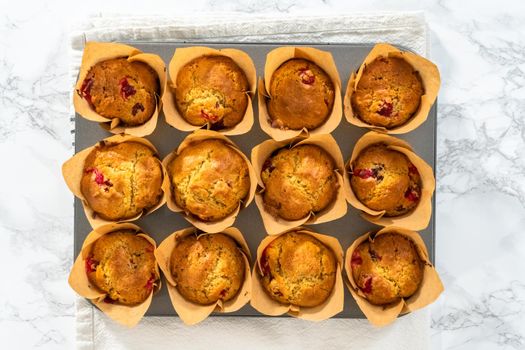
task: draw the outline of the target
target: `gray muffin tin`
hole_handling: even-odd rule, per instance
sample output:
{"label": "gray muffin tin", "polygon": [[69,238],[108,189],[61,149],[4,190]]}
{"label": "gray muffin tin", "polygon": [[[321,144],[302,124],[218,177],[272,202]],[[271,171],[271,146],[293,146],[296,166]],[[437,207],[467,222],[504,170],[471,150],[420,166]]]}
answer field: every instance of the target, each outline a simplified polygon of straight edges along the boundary
{"label": "gray muffin tin", "polygon": [[[168,65],[176,48],[200,45],[215,48],[234,48],[242,50],[251,56],[257,69],[257,77],[262,76],[267,53],[281,45],[265,43],[229,43],[217,44],[205,43],[197,44],[166,42],[129,42],[129,44],[145,52],[158,54]],[[343,218],[327,223],[308,226],[312,230],[336,237],[345,251],[358,236],[372,230],[377,230],[381,228],[360,218],[359,211],[348,205],[348,212]],[[343,95],[351,72],[357,69],[374,44],[312,44],[306,45],[331,52],[334,58],[341,78]],[[155,239],[158,244],[173,232],[191,226],[180,214],[169,211],[166,205],[153,213],[134,222]],[[435,169],[436,147],[436,103],[430,111],[427,121],[415,130],[407,134],[395,136],[405,140],[412,145],[416,153]],[[256,205],[253,201],[248,207],[241,211],[234,225],[243,232],[252,253],[252,267],[257,247],[266,234]],[[161,159],[177,147],[188,134],[167,125],[161,112],[155,132],[147,137],[159,150]],[[96,123],[86,120],[76,113],[75,124],[75,152],[80,151],[111,135]],[[332,134],[338,142],[345,161],[350,157],[354,144],[367,130],[349,124],[343,116],[341,123]],[[230,137],[249,158],[253,147],[270,137],[261,130],[258,121],[258,104],[255,96],[253,103],[255,121],[250,133]],[[74,234],[74,257],[78,255],[83,242],[88,233],[92,230],[85,216],[80,200],[75,197]],[[159,293],[155,295],[146,316],[177,316],[168,296],[165,279]],[[433,197],[433,215],[429,226],[420,232],[428,249],[432,263],[435,255],[435,197]],[[334,317],[343,318],[365,318],[345,285],[345,301],[344,310]],[[264,316],[247,304],[237,312],[212,315],[231,316]],[[306,46],[300,43],[293,46]]]}

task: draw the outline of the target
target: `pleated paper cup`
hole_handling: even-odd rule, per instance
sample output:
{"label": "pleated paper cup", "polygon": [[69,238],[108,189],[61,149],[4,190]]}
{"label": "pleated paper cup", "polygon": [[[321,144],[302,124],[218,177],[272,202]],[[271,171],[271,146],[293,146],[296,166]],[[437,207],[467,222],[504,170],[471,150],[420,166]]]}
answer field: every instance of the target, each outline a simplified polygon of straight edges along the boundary
{"label": "pleated paper cup", "polygon": [[[169,195],[164,191],[162,196],[157,205],[133,217],[115,221],[107,220],[102,218],[92,209],[82,193],[81,188],[81,181],[84,174],[84,164],[86,159],[95,148],[102,145],[107,145],[118,144],[126,142],[136,142],[144,145],[153,150],[155,154],[159,154],[157,150],[151,142],[144,138],[128,135],[121,134],[119,135],[114,135],[103,140],[94,145],[79,152],[63,164],[62,169],[62,175],[68,187],[75,196],[81,200],[86,217],[92,227],[95,228],[111,223],[120,222],[131,222],[151,213],[165,204]],[[169,184],[169,177],[159,158],[158,162],[162,169],[163,175],[162,189],[166,188]]]}
{"label": "pleated paper cup", "polygon": [[169,64],[169,72],[170,80],[168,84],[168,90],[163,99],[164,109],[163,107],[166,122],[177,129],[184,132],[193,131],[204,128],[210,128],[209,124],[200,125],[200,126],[193,125],[186,121],[178,110],[176,106],[175,96],[173,90],[177,89],[176,81],[179,71],[188,63],[197,58],[204,56],[223,56],[228,57],[234,61],[241,69],[244,73],[247,79],[249,87],[249,91],[247,91],[248,103],[243,119],[236,125],[230,128],[217,131],[225,135],[237,135],[244,134],[250,131],[253,125],[254,120],[252,100],[255,94],[256,88],[256,72],[254,64],[250,56],[243,51],[235,49],[216,49],[205,47],[196,46],[185,48],[177,48]]}
{"label": "pleated paper cup", "polygon": [[250,263],[251,255],[247,244],[241,232],[237,228],[231,227],[219,232],[232,238],[238,245],[243,257],[245,264],[245,278],[240,289],[235,297],[225,302],[221,300],[209,305],[203,305],[192,302],[184,298],[177,289],[175,281],[171,273],[170,266],[171,255],[180,240],[189,235],[197,235],[197,239],[203,235],[210,234],[200,232],[194,228],[189,228],[177,231],[173,233],[164,240],[155,251],[155,255],[158,263],[167,281],[167,286],[170,299],[175,310],[183,322],[188,325],[193,325],[205,320],[212,312],[223,313],[229,313],[234,312],[240,309],[250,301],[251,295],[251,286]]}
{"label": "pleated paper cup", "polygon": [[[309,47],[281,47],[273,50],[267,55],[264,72],[264,79],[259,78],[258,89],[258,95],[259,121],[261,129],[272,138],[277,141],[289,139],[299,136],[312,135],[329,134],[336,129],[340,122],[342,117],[341,92],[341,83],[338,71],[334,60],[330,52],[324,51]],[[301,130],[281,129],[272,126],[271,119],[268,112],[267,105],[267,101],[272,98],[269,92],[272,75],[282,64],[289,60],[295,58],[305,59],[314,63],[323,69],[330,78],[334,86],[334,104],[331,112],[325,123],[315,129],[309,130],[305,128]]]}
{"label": "pleated paper cup", "polygon": [[[347,201],[355,208],[362,212],[362,217],[368,221],[381,226],[397,226],[413,230],[421,230],[426,228],[429,224],[432,213],[432,198],[435,188],[435,180],[432,168],[422,159],[414,153],[411,147],[407,142],[389,135],[371,131],[362,136],[355,145],[350,160],[347,162],[344,174],[344,185]],[[385,144],[388,149],[394,150],[404,154],[417,169],[420,175],[422,184],[419,202],[415,208],[405,214],[393,217],[384,216],[386,211],[376,211],[361,203],[353,191],[350,179],[350,174],[353,169],[353,164],[361,152],[368,147],[375,144]]]}
{"label": "pleated paper cup", "polygon": [[[114,302],[105,302],[107,294],[91,284],[87,276],[85,259],[89,256],[93,245],[99,238],[109,233],[122,230],[134,230],[138,236],[142,237],[152,244],[154,250],[156,247],[156,242],[139,227],[131,223],[113,223],[98,228],[89,233],[84,242],[81,251],[75,261],[69,276],[68,282],[72,289],[81,296],[88,299],[98,308],[110,318],[118,323],[128,327],[134,327],[142,318],[147,311],[151,303],[154,294],[160,290],[161,286],[160,278],[158,284],[154,284],[152,291],[146,300],[140,304],[128,306]],[[160,275],[157,263],[156,266],[157,275],[160,277]]]}
{"label": "pleated paper cup", "polygon": [[[270,316],[278,316],[286,313],[291,316],[311,321],[321,321],[334,316],[342,311],[344,307],[344,289],[342,276],[343,250],[338,240],[334,237],[314,232],[302,227],[298,227],[289,231],[276,235],[266,237],[261,242],[257,250],[257,260],[252,271],[252,293],[251,304],[255,309],[263,314]],[[332,250],[337,261],[336,278],[334,286],[330,295],[322,304],[314,307],[300,307],[296,305],[282,303],[271,298],[263,287],[261,280],[262,276],[261,257],[266,247],[273,241],[283,234],[288,232],[293,232],[310,235],[318,240]]]}
{"label": "pleated paper cup", "polygon": [[177,204],[174,197],[171,180],[162,184],[164,191],[167,195],[167,206],[171,211],[183,214],[185,219],[200,230],[209,233],[215,233],[220,232],[233,225],[240,211],[248,206],[254,198],[257,185],[257,180],[255,172],[249,160],[242,152],[229,138],[218,132],[210,130],[197,130],[186,137],[177,149],[164,158],[162,162],[165,168],[169,169],[172,161],[186,148],[196,143],[207,140],[214,139],[222,141],[228,145],[244,159],[249,169],[250,183],[250,188],[247,198],[240,202],[238,208],[233,212],[221,220],[213,221],[204,221],[186,211]]}
{"label": "pleated paper cup", "polygon": [[[157,124],[159,114],[162,108],[162,100],[166,89],[167,79],[167,74],[165,64],[161,58],[157,55],[143,52],[131,46],[118,43],[87,42],[84,49],[79,76],[73,96],[73,100],[75,111],[87,120],[99,122],[102,127],[114,134],[118,134],[123,133],[139,137],[145,136],[150,134],[154,131]],[[151,118],[142,125],[134,126],[126,126],[121,123],[120,119],[116,118],[111,119],[98,114],[80,94],[81,87],[90,69],[96,64],[107,60],[126,57],[129,62],[143,62],[152,68],[156,73],[159,80],[160,96],[156,96],[157,100],[156,108]]]}
{"label": "pleated paper cup", "polygon": [[[420,56],[410,52],[402,51],[392,45],[381,43],[375,45],[363,62],[357,72],[352,73],[348,82],[344,98],[344,112],[346,120],[355,126],[367,128],[380,132],[391,134],[403,134],[414,130],[427,120],[429,112],[437,97],[440,86],[440,74],[437,66],[428,60]],[[388,129],[381,126],[375,126],[360,119],[354,110],[351,101],[352,95],[356,90],[366,66],[379,57],[391,57],[402,58],[412,66],[420,75],[424,89],[424,93],[421,97],[419,108],[414,114],[405,124]]]}
{"label": "pleated paper cup", "polygon": [[[343,177],[344,171],[344,164],[342,155],[338,145],[334,138],[330,135],[313,135],[309,137],[300,136],[290,140],[279,141],[269,140],[263,142],[252,149],[251,160],[256,173],[257,179],[260,189],[255,195],[255,201],[261,215],[266,230],[269,235],[275,235],[280,233],[305,224],[319,224],[335,220],[345,215],[347,211],[347,206],[345,198],[344,183]],[[272,215],[267,209],[264,203],[263,195],[265,188],[261,176],[262,169],[265,162],[275,151],[285,147],[291,148],[306,144],[316,145],[326,151],[333,159],[336,167],[334,171],[339,186],[336,197],[331,204],[321,211],[317,213],[312,212],[302,219],[291,221]]]}
{"label": "pleated paper cup", "polygon": [[[444,288],[439,276],[433,265],[431,264],[425,244],[418,232],[391,226],[382,229],[376,233],[369,232],[357,238],[347,250],[345,257],[345,265],[346,277],[345,282],[350,292],[361,310],[372,324],[376,326],[385,326],[395,321],[399,315],[415,311],[424,307],[434,302],[439,296],[443,292]],[[354,251],[361,243],[367,240],[373,241],[378,236],[386,233],[395,233],[405,236],[413,242],[424,265],[423,278],[417,291],[410,298],[402,298],[397,302],[385,305],[375,305],[371,303],[366,299],[366,295],[359,289],[353,277],[351,267],[351,258]]]}

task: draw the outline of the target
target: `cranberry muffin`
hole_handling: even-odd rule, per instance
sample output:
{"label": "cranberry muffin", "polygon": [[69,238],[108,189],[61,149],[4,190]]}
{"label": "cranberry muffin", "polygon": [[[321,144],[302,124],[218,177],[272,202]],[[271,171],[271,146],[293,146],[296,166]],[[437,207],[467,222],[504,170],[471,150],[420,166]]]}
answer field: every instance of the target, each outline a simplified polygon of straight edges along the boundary
{"label": "cranberry muffin", "polygon": [[290,148],[282,148],[268,158],[263,165],[261,177],[265,187],[263,194],[264,205],[271,214],[286,220],[296,220],[304,218],[312,212],[316,213],[322,211],[336,198],[338,187],[337,179],[334,172],[335,164],[331,156],[319,146],[309,144],[305,144]]}
{"label": "cranberry muffin", "polygon": [[204,221],[217,221],[226,217],[236,210],[240,203],[248,196],[250,187],[249,168],[246,160],[235,150],[223,141],[215,139],[210,139],[191,144],[172,160],[168,168],[174,195],[175,203],[188,213]]}
{"label": "cranberry muffin", "polygon": [[271,298],[282,303],[305,307],[313,307],[321,304],[327,300],[334,288],[337,268],[337,263],[334,253],[320,241],[308,234],[297,232],[288,232],[273,240],[264,250],[260,259],[260,263],[262,276],[261,281],[264,288]]}
{"label": "cranberry muffin", "polygon": [[268,111],[273,127],[284,129],[300,130],[304,128],[312,130],[324,124],[332,111],[335,98],[335,92],[333,83],[325,71],[313,62],[303,59],[291,59],[282,64],[273,74],[270,83],[270,98],[267,102]]}
{"label": "cranberry muffin", "polygon": [[403,125],[417,112],[424,90],[420,75],[408,62],[401,58],[393,57],[379,57],[364,67],[364,71],[351,98],[352,108],[360,119],[369,124],[389,129]]}
{"label": "cranberry muffin", "polygon": [[161,199],[163,194],[161,187],[163,176],[161,164],[154,151],[148,147],[138,142],[125,142],[118,144],[107,144],[101,141],[91,152],[85,160],[81,182],[81,191],[90,208],[99,216],[105,220],[116,221],[131,218],[157,205]]}
{"label": "cranberry muffin", "polygon": [[203,305],[212,304],[219,300],[227,301],[235,297],[243,284],[245,271],[245,262],[240,249],[232,238],[224,234],[204,234],[198,237],[194,235],[189,235],[178,240],[170,259],[170,269],[178,291],[183,297],[192,302]]}
{"label": "cranberry muffin", "polygon": [[385,216],[391,217],[406,214],[415,208],[419,202],[421,195],[421,179],[418,170],[403,153],[394,150],[388,149],[386,145],[381,143],[370,146],[363,150],[354,161],[350,172],[352,189],[359,201],[371,209],[379,211],[385,210]]}
{"label": "cranberry muffin", "polygon": [[149,241],[130,230],[121,230],[112,232],[102,236],[94,242],[89,255],[85,260],[85,267],[89,282],[107,294],[106,302],[116,302],[126,305],[136,305],[145,301],[158,283],[160,278],[156,268],[156,261],[154,255],[154,247]]}
{"label": "cranberry muffin", "polygon": [[218,56],[208,55],[194,59],[181,68],[176,79],[176,87],[174,93],[178,111],[187,122],[193,125],[200,126],[208,124],[211,128],[216,130],[230,128],[238,124],[244,117],[248,104],[249,85],[244,71],[230,58],[225,56]]}
{"label": "cranberry muffin", "polygon": [[146,63],[135,61],[131,62],[124,58],[117,58],[100,62],[91,67],[77,93],[90,104],[91,108],[95,110],[98,114],[109,119],[118,118],[125,126],[135,126],[143,124],[151,118],[156,108],[160,90],[159,79],[156,72]]}
{"label": "cranberry muffin", "polygon": [[377,236],[373,239],[362,242],[354,251],[351,258],[351,267],[353,279],[368,301],[376,305],[383,305],[395,302],[402,298],[407,298],[413,295],[417,290],[422,281],[424,265],[413,242],[408,238],[400,234],[394,233],[386,233]]}

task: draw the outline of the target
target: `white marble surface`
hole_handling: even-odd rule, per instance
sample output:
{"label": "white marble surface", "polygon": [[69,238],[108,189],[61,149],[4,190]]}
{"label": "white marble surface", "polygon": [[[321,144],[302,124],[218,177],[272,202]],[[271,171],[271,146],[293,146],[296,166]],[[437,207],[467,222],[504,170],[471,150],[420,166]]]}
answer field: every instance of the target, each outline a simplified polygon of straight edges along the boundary
{"label": "white marble surface", "polygon": [[3,165],[0,172],[0,264],[3,268],[3,281],[0,285],[0,338],[4,348],[74,348],[74,296],[67,285],[66,278],[72,262],[72,198],[59,175],[61,163],[72,154],[68,112],[70,88],[67,75],[69,26],[92,15],[105,15],[117,13],[164,14],[198,13],[203,10],[252,12],[272,16],[290,13],[336,13],[360,11],[425,10],[431,33],[431,57],[440,67],[443,83],[439,98],[438,121],[437,212],[437,266],[447,290],[431,308],[433,347],[437,349],[525,349],[525,236],[522,228],[525,224],[525,4],[521,1],[416,1],[352,1],[301,1],[196,0],[179,4],[165,0],[155,9],[145,2],[115,1],[93,1],[80,3],[0,2],[0,154]]}

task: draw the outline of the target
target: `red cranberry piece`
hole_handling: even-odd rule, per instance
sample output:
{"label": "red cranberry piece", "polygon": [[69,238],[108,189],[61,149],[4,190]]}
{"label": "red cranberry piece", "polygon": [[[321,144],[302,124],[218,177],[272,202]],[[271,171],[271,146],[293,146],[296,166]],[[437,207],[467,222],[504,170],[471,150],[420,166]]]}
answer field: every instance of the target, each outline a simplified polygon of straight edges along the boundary
{"label": "red cranberry piece", "polygon": [[315,77],[312,71],[306,67],[307,68],[303,68],[299,69],[299,75],[301,79],[302,83],[309,85],[313,84],[315,80]]}
{"label": "red cranberry piece", "polygon": [[85,259],[85,268],[87,273],[90,273],[95,272],[98,265],[98,262],[93,259],[92,257],[89,257]]}
{"label": "red cranberry piece", "polygon": [[140,110],[142,113],[145,109],[144,107],[141,103],[137,103],[133,105],[132,110],[131,112],[134,117],[138,112]]}
{"label": "red cranberry piece", "polygon": [[354,251],[351,258],[351,267],[353,268],[362,264],[362,258],[358,250],[354,250]]}
{"label": "red cranberry piece", "polygon": [[211,122],[211,123],[215,123],[218,119],[218,116],[216,116],[210,113],[206,113],[204,110],[201,110],[201,116],[205,119]]}
{"label": "red cranberry piece", "polygon": [[224,298],[226,295],[228,291],[227,289],[223,289],[219,294],[220,298]]}
{"label": "red cranberry piece", "polygon": [[386,102],[385,101],[378,112],[380,115],[388,117],[391,116],[393,110],[393,106],[392,103]]}
{"label": "red cranberry piece", "polygon": [[369,169],[356,169],[353,171],[353,175],[356,176],[357,176],[363,179],[367,179],[374,176],[374,174],[373,170]]}
{"label": "red cranberry piece", "polygon": [[372,278],[373,277],[369,276],[365,278],[363,287],[361,289],[364,293],[368,293],[367,294],[372,292]]}
{"label": "red cranberry piece", "polygon": [[133,86],[129,84],[127,77],[123,77],[119,82],[120,88],[120,92],[121,96],[123,99],[127,99],[128,98],[136,93],[136,91]]}
{"label": "red cranberry piece", "polygon": [[410,163],[409,166],[409,174],[419,175],[417,174],[419,174],[417,169],[414,165]]}
{"label": "red cranberry piece", "polygon": [[111,298],[108,294],[104,299],[103,301],[106,303],[110,304],[114,304],[116,301],[112,299]]}
{"label": "red cranberry piece", "polygon": [[152,291],[155,283],[156,282],[156,278],[153,274],[147,282],[145,287],[148,291]]}
{"label": "red cranberry piece", "polygon": [[414,202],[418,200],[419,198],[419,194],[414,190],[409,188],[405,193],[404,197],[410,201]]}
{"label": "red cranberry piece", "polygon": [[86,100],[91,104],[92,104],[92,97],[90,93],[91,89],[93,85],[93,79],[91,78],[89,78],[84,80],[81,86],[80,92],[80,96]]}
{"label": "red cranberry piece", "polygon": [[263,163],[262,171],[269,170],[269,172],[272,172],[275,168],[272,164],[272,160],[269,158]]}
{"label": "red cranberry piece", "polygon": [[108,187],[114,186],[113,185],[108,178],[106,181],[102,172],[96,168],[88,168],[84,171],[88,174],[90,173],[94,173],[95,175],[95,182],[99,185],[105,185]]}
{"label": "red cranberry piece", "polygon": [[270,269],[269,262],[267,256],[267,252],[268,246],[263,252],[261,256],[260,264],[263,275],[265,275],[265,276],[270,274]]}

